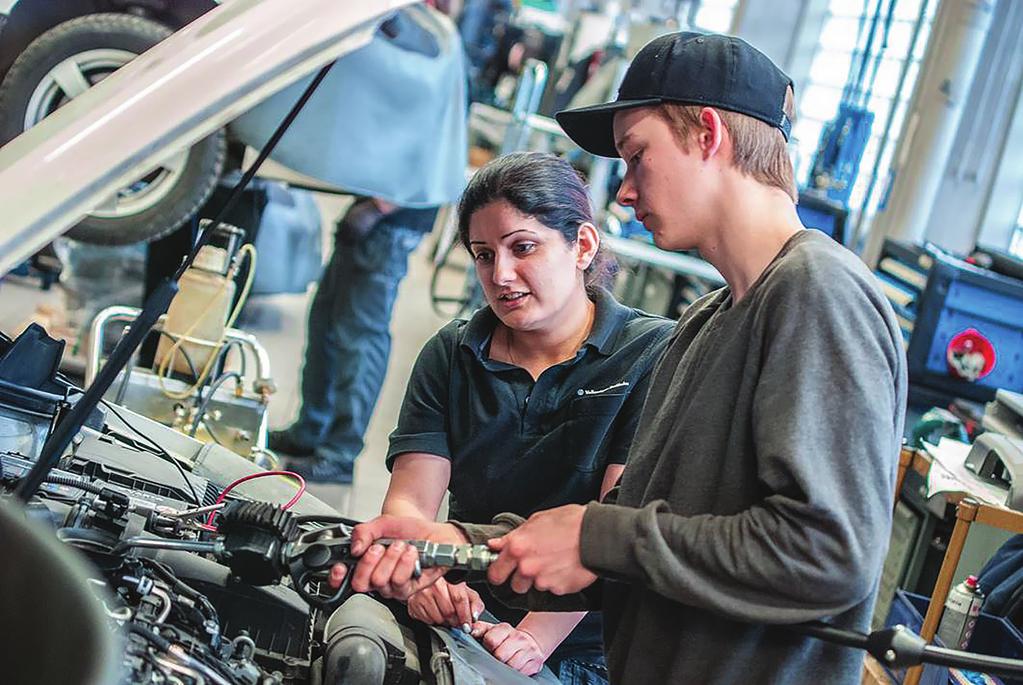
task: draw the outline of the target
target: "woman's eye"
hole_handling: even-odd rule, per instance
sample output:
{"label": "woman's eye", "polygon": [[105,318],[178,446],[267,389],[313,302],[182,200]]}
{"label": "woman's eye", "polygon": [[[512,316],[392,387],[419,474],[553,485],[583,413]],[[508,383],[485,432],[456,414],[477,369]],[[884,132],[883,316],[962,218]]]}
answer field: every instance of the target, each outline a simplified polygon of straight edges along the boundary
{"label": "woman's eye", "polygon": [[479,252],[474,257],[475,261],[484,263],[488,262],[492,260],[492,254],[488,252]]}
{"label": "woman's eye", "polygon": [[528,254],[536,249],[536,243],[519,243],[514,246],[514,251],[519,254]]}
{"label": "woman's eye", "polygon": [[632,166],[636,166],[640,163],[641,159],[641,152],[638,152],[630,158],[629,163]]}

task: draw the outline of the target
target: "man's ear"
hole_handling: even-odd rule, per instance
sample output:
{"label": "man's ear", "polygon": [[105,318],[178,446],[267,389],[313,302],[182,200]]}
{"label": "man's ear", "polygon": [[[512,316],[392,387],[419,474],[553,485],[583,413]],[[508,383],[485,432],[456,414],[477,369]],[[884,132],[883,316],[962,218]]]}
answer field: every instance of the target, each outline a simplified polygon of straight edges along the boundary
{"label": "man's ear", "polygon": [[577,235],[577,264],[578,268],[584,271],[589,267],[598,252],[600,243],[599,233],[594,225],[588,222],[585,222],[580,225]]}
{"label": "man's ear", "polygon": [[716,109],[709,107],[702,107],[699,116],[701,125],[697,133],[697,144],[704,160],[710,159],[718,153],[727,134],[724,124]]}

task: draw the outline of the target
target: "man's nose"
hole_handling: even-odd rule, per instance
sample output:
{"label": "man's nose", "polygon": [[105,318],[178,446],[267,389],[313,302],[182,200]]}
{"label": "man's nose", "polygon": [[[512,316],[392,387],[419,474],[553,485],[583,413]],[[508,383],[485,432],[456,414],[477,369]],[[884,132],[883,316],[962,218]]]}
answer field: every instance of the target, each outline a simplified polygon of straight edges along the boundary
{"label": "man's nose", "polygon": [[636,199],[636,195],[635,188],[630,175],[627,173],[620,186],[616,195],[616,199],[618,203],[624,206],[634,206]]}

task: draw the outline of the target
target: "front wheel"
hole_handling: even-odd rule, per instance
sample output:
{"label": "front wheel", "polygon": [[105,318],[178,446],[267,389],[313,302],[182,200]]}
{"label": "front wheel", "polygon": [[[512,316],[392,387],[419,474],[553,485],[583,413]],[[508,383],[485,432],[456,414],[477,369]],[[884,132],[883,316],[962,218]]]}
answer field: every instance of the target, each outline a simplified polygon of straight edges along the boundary
{"label": "front wheel", "polygon": [[[41,121],[47,116],[171,34],[171,29],[150,19],[123,14],[109,13],[87,15],[62,23],[39,36],[15,60],[0,86],[0,144],[5,143]],[[184,151],[168,157],[133,183],[115,192],[67,233],[72,238],[93,244],[120,245],[153,240],[170,233],[189,217],[209,198],[223,169],[226,152],[226,135],[222,129]]]}

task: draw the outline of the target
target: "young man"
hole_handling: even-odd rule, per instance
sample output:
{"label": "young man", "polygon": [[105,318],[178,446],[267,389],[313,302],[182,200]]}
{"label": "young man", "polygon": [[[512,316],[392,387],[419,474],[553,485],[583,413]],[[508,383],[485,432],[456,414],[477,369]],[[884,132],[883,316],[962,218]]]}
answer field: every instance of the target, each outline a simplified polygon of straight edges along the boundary
{"label": "young man", "polygon": [[635,57],[614,103],[561,113],[557,119],[575,141],[596,155],[621,155],[629,166],[617,199],[633,207],[662,249],[696,249],[722,273],[728,286],[697,301],[682,316],[655,373],[615,503],[572,505],[534,514],[527,522],[503,514],[487,527],[381,518],[356,528],[354,552],[365,554],[353,574],[353,588],[398,596],[435,578],[436,569],[410,581],[416,552],[402,543],[385,548],[370,543],[379,537],[486,541],[501,554],[488,571],[489,582],[526,595],[530,607],[570,609],[595,598],[604,610],[607,662],[613,683],[858,683],[864,653],[804,637],[782,625],[822,619],[844,628],[867,630],[888,538],[897,458],[903,427],[906,384],[904,352],[897,322],[874,278],[856,256],[817,231],[804,230],[795,213],[793,173],[785,148],[792,117],[792,83],[769,59],[738,38],[680,32],[655,39]]}

